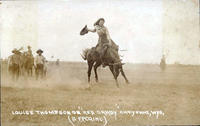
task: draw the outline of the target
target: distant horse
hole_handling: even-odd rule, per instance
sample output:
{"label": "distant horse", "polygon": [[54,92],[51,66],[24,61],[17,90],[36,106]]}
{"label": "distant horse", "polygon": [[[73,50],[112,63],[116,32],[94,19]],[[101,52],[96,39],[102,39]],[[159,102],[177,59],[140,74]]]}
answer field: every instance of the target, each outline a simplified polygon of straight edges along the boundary
{"label": "distant horse", "polygon": [[23,58],[25,58],[24,61],[25,59],[24,66],[25,70],[28,76],[32,76],[34,63],[34,59],[33,56],[29,55],[27,55]]}
{"label": "distant horse", "polygon": [[[121,60],[119,58],[118,52],[115,50],[109,47],[108,47],[104,57],[104,61],[107,67],[108,65],[109,67],[109,68],[113,75],[116,82],[116,86],[119,87],[119,85],[117,79],[118,76],[120,72],[121,72],[121,73],[125,80],[127,84],[129,83],[128,79],[127,79],[122,67],[123,63],[121,63]],[[95,47],[94,47],[90,49],[85,49],[81,55],[84,60],[87,60],[88,68],[88,82],[90,82],[91,71],[94,64],[94,69],[96,82],[98,82],[98,78],[97,69],[102,63],[102,59],[100,58],[100,54],[97,52]]]}
{"label": "distant horse", "polygon": [[13,80],[18,80],[20,72],[20,63],[15,61],[21,57],[18,55],[17,56],[15,55],[16,56],[12,55],[8,57],[8,71],[10,75],[11,75]]}

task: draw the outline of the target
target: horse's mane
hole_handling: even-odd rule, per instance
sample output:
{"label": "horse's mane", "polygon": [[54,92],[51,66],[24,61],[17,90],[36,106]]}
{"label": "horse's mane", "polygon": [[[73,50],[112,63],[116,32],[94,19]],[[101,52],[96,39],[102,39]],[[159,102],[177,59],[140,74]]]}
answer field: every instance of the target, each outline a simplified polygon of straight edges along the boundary
{"label": "horse's mane", "polygon": [[81,56],[85,61],[87,58],[87,54],[90,49],[91,48],[87,48],[83,50]]}

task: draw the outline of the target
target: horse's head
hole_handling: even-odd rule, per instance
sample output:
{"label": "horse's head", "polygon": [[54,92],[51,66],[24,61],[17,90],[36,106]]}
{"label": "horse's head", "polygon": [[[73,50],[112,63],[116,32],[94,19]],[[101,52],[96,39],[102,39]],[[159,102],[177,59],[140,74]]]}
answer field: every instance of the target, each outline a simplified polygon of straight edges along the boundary
{"label": "horse's head", "polygon": [[88,33],[87,26],[86,24],[85,27],[80,31],[80,35],[84,35]]}

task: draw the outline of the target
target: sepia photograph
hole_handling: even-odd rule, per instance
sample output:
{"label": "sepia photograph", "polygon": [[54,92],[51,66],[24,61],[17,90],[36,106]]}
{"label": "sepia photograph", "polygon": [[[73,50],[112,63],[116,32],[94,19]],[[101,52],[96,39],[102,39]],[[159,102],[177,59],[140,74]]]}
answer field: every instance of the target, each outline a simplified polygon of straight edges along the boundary
{"label": "sepia photograph", "polygon": [[200,0],[0,0],[0,37],[1,85],[1,126],[173,126],[177,125],[182,126],[196,126],[200,125],[200,16]]}

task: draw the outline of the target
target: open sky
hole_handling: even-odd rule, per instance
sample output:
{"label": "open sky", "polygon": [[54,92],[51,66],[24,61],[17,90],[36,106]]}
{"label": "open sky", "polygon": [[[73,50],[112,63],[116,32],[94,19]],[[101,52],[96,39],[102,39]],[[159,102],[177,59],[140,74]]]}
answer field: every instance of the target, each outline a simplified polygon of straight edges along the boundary
{"label": "open sky", "polygon": [[25,51],[27,45],[31,45],[35,55],[36,55],[35,51],[40,47],[44,52],[44,56],[46,56],[48,60],[54,60],[58,58],[62,60],[71,61],[82,61],[80,54],[82,50],[96,45],[98,38],[97,33],[90,33],[83,36],[79,35],[80,30],[87,24],[89,28],[93,28],[93,24],[98,18],[103,17],[105,20],[105,26],[107,27],[114,42],[119,45],[121,50],[128,50],[126,51],[120,51],[124,62],[141,63],[159,63],[163,54],[165,54],[167,59],[167,63],[171,63],[178,62],[184,64],[200,64],[200,50],[199,46],[200,42],[199,35],[199,4],[197,0],[190,1],[178,0],[171,2],[164,0],[100,0],[75,0],[49,1],[46,0],[42,1],[37,1],[8,1],[4,2],[0,5],[1,17],[1,37],[1,57],[5,58],[10,55],[13,48],[19,48],[23,46]]}

